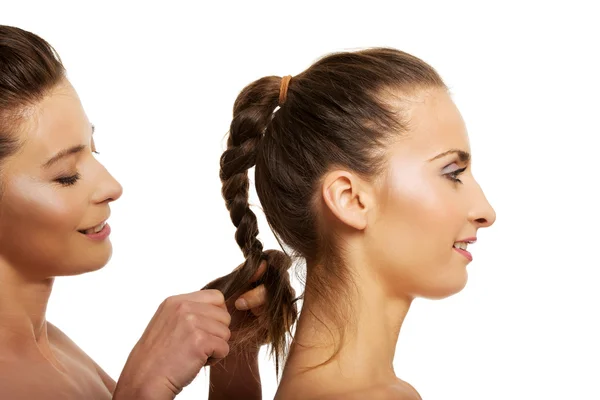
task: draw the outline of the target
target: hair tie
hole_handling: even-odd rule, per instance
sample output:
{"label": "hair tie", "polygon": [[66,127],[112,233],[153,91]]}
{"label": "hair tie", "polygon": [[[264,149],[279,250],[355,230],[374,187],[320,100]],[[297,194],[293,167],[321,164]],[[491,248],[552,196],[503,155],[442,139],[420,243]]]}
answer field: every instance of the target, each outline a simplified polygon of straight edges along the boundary
{"label": "hair tie", "polygon": [[282,77],[281,82],[279,94],[279,106],[282,106],[286,100],[287,96],[287,93],[290,81],[291,81],[292,77],[291,75],[287,75],[287,76]]}

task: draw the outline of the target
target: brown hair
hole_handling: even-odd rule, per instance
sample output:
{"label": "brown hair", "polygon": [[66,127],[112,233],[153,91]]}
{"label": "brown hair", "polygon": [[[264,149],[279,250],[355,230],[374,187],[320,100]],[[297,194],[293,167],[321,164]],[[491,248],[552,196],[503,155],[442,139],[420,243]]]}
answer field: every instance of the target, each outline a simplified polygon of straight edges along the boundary
{"label": "brown hair", "polygon": [[57,53],[45,40],[30,32],[14,27],[0,25],[0,163],[7,157],[13,154],[19,149],[20,143],[14,136],[15,131],[23,120],[25,110],[40,100],[65,77],[65,70]]}
{"label": "brown hair", "polygon": [[[257,238],[258,232],[256,217],[248,205],[248,170],[255,165],[255,182],[258,195],[268,222],[279,241],[291,251],[293,256],[304,258],[314,268],[307,270],[306,293],[326,305],[323,311],[342,333],[349,310],[340,299],[351,286],[352,280],[343,263],[343,257],[320,218],[318,190],[322,177],[333,167],[347,169],[367,178],[380,173],[385,166],[384,147],[394,135],[406,131],[408,122],[402,112],[400,100],[420,90],[447,87],[435,70],[419,58],[394,49],[377,48],[353,52],[335,53],[321,59],[287,83],[277,76],[264,77],[245,87],[235,101],[226,151],[222,154],[220,178],[223,184],[222,192],[233,223],[237,228],[235,237],[246,258],[243,266],[209,286],[223,290],[226,299],[249,288],[247,283],[263,258],[268,260],[267,272],[262,280],[267,289],[268,299],[265,313],[238,340],[251,340],[252,336],[267,332],[278,369],[286,353],[286,334],[290,322],[296,321],[297,313],[287,271],[292,259],[280,251],[263,252],[263,246]],[[283,104],[277,110],[281,88],[286,90]]]}

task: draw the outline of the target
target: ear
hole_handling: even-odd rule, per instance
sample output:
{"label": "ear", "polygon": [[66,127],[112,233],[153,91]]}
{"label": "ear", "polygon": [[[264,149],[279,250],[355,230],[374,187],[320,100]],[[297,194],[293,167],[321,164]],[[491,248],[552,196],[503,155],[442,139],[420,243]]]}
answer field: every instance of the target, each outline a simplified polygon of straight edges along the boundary
{"label": "ear", "polygon": [[367,215],[371,202],[371,196],[368,190],[367,184],[357,176],[347,171],[338,170],[328,173],[323,180],[322,189],[322,197],[327,207],[335,217],[345,224],[357,230],[364,230],[367,226]]}

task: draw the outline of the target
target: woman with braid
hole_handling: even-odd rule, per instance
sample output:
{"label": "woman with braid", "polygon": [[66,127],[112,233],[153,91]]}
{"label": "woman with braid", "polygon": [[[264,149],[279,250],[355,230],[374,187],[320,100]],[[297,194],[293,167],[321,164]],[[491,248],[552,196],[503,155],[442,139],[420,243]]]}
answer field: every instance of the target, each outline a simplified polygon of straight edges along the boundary
{"label": "woman with braid", "polygon": [[[458,292],[467,284],[467,265],[473,259],[466,246],[475,242],[478,229],[493,225],[496,215],[471,173],[469,140],[464,122],[442,79],[432,67],[412,55],[392,49],[370,49],[329,55],[295,77],[265,77],[246,86],[235,101],[227,148],[221,159],[222,192],[237,231],[235,237],[247,260],[240,268],[209,286],[223,290],[226,298],[247,288],[243,285],[258,271],[261,260],[268,261],[263,280],[269,302],[255,325],[235,339],[241,344],[256,337],[258,330],[266,335],[280,367],[286,358],[276,399],[420,399],[418,393],[408,384],[397,378],[392,367],[399,331],[414,297],[445,298]],[[248,203],[248,170],[255,166],[256,189],[268,223],[287,252],[265,251],[258,238],[257,220]],[[286,272],[294,259],[306,262],[306,283],[302,309],[288,353],[286,343],[287,329],[296,318],[294,298]]]}

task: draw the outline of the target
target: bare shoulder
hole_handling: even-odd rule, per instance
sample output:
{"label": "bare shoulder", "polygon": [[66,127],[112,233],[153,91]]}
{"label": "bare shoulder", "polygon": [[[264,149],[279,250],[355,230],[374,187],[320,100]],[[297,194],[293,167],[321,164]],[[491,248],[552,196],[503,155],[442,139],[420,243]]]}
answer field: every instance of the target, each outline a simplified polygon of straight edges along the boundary
{"label": "bare shoulder", "polygon": [[75,399],[76,397],[70,395],[69,389],[54,372],[41,366],[6,357],[0,359],[0,398],[5,399],[46,399],[50,400]]}
{"label": "bare shoulder", "polygon": [[47,358],[33,346],[20,344],[18,340],[13,343],[5,343],[0,341],[0,399],[41,399],[50,400],[103,399],[110,399],[114,390],[115,383],[71,340],[62,332],[52,325],[48,325],[48,340],[55,360],[51,361]]}
{"label": "bare shoulder", "polygon": [[6,354],[0,353],[0,398],[25,398],[26,393],[24,389],[27,385],[29,379],[28,374],[36,371],[28,372],[20,367],[18,361],[6,356]]}
{"label": "bare shoulder", "polygon": [[408,383],[400,380],[398,382],[390,386],[385,389],[387,393],[389,399],[410,400],[422,400],[422,398],[414,387]]}
{"label": "bare shoulder", "polygon": [[54,325],[48,322],[47,325],[48,335],[51,341],[56,344],[64,345],[81,350],[64,332]]}
{"label": "bare shoulder", "polygon": [[319,400],[362,400],[366,399],[373,400],[422,400],[421,396],[418,393],[411,385],[403,381],[397,380],[399,381],[392,384],[380,385],[363,390],[350,393],[341,393],[320,398]]}
{"label": "bare shoulder", "polygon": [[52,342],[63,351],[75,360],[80,363],[82,367],[86,368],[98,374],[103,383],[110,392],[113,393],[115,389],[116,385],[115,381],[88,355],[71,339],[67,335],[54,325],[48,323],[48,334]]}

